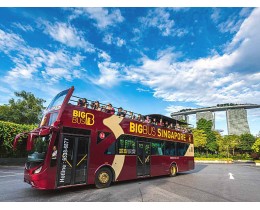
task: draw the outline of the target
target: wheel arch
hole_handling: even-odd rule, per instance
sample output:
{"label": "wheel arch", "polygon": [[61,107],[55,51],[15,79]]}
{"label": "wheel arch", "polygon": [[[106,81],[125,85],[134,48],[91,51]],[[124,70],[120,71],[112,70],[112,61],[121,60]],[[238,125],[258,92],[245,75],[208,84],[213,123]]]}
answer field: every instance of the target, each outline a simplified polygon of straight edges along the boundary
{"label": "wheel arch", "polygon": [[178,164],[174,161],[170,163],[172,164],[169,165],[169,172],[170,174],[170,169],[172,165],[175,165],[177,170],[177,174],[179,171]]}
{"label": "wheel arch", "polygon": [[95,170],[95,177],[97,173],[101,168],[108,168],[112,173],[112,182],[115,182],[115,172],[111,165],[107,164],[104,164],[100,166]]}

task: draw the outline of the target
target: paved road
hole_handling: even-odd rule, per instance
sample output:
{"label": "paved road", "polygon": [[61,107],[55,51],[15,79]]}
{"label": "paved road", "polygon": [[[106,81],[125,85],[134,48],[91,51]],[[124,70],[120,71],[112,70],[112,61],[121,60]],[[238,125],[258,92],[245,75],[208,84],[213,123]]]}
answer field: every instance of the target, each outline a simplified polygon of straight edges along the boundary
{"label": "paved road", "polygon": [[182,173],[175,177],[163,177],[123,182],[113,184],[110,188],[102,189],[97,189],[93,186],[71,188],[53,191],[40,191],[32,188],[27,184],[23,182],[23,167],[5,166],[0,166],[0,201],[56,201],[109,201],[132,201],[141,202],[154,201],[187,202],[191,201],[224,202],[240,201],[241,202],[251,201],[260,202],[260,167],[238,164],[196,164],[196,169],[190,172]]}

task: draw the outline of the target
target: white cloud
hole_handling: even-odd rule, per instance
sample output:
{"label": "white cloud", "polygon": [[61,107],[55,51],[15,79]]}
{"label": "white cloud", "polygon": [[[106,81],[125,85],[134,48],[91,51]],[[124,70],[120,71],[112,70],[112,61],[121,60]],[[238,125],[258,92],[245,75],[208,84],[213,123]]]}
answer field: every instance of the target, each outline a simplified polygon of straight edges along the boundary
{"label": "white cloud", "polygon": [[133,37],[131,40],[132,42],[136,42],[142,38],[142,31],[138,28],[133,28],[132,32],[134,36]]}
{"label": "white cloud", "polygon": [[174,21],[175,20],[171,19],[170,14],[165,8],[155,8],[157,9],[153,9],[149,10],[148,15],[145,17],[141,17],[139,20],[140,22],[146,26],[150,27],[154,27],[161,31],[162,35],[165,36],[170,36],[173,31]]}
{"label": "white cloud", "polygon": [[246,19],[245,20],[242,24],[239,31],[236,34],[227,48],[227,52],[232,52],[231,54],[233,55],[234,59],[234,64],[231,68],[238,70],[236,71],[251,72],[259,72],[260,66],[259,58],[260,52],[260,48],[256,46],[260,46],[260,40],[259,36],[260,32],[260,21],[259,23],[260,15],[260,9],[258,8],[254,9],[250,16]]}
{"label": "white cloud", "polygon": [[76,70],[72,70],[72,71],[68,69],[60,68],[53,68],[47,67],[44,72],[43,70],[42,73],[44,78],[45,76],[46,80],[50,80],[50,81],[55,83],[59,81],[64,78],[67,81],[71,81],[76,78],[80,78],[80,71]]}
{"label": "white cloud", "polygon": [[99,61],[98,66],[100,73],[100,74],[98,77],[89,79],[95,84],[98,85],[105,87],[111,87],[116,85],[120,83],[123,79],[123,75],[120,73],[123,72],[125,67],[122,65],[118,63],[114,63],[105,61],[104,62],[100,62]]}
{"label": "white cloud", "polygon": [[32,32],[35,30],[31,27],[33,26],[27,25],[23,25],[20,23],[16,23],[16,22],[12,24],[13,27],[18,28],[25,32]]}
{"label": "white cloud", "polygon": [[8,76],[6,77],[9,81],[10,80],[13,78],[27,79],[31,79],[33,77],[33,73],[35,73],[37,71],[33,66],[29,65],[23,66],[25,65],[18,64],[17,66],[10,71],[8,72]]}
{"label": "white cloud", "polygon": [[86,16],[95,21],[95,26],[100,29],[105,29],[108,27],[115,26],[115,25],[124,21],[124,17],[121,14],[121,13],[119,9],[110,9],[94,7],[88,7],[84,8],[78,8],[73,10],[73,14],[70,17],[71,20],[80,16]]}
{"label": "white cloud", "polygon": [[106,61],[110,61],[111,59],[110,55],[108,55],[105,51],[101,51],[98,53],[98,57]]}
{"label": "white cloud", "polygon": [[173,34],[177,36],[178,37],[182,37],[189,33],[189,31],[188,30],[183,28],[178,28],[180,29],[176,29]]}
{"label": "white cloud", "polygon": [[231,42],[227,47],[227,52],[222,55],[216,55],[209,57],[178,62],[176,56],[172,49],[161,52],[157,59],[151,59],[143,56],[140,66],[133,66],[126,71],[126,79],[143,84],[154,90],[154,96],[169,101],[192,102],[200,106],[207,106],[230,102],[239,103],[260,103],[260,91],[259,87],[260,76],[259,72],[260,66],[259,60],[260,50],[260,40],[259,36],[260,32],[260,9],[256,8],[252,13],[242,24],[239,30]]}
{"label": "white cloud", "polygon": [[113,44],[119,47],[121,47],[126,44],[126,41],[123,39],[122,38],[113,36],[113,34],[106,34],[103,39],[103,43],[104,42],[109,45]]}
{"label": "white cloud", "polygon": [[58,82],[62,79],[64,79],[67,81],[72,81],[73,79],[80,78],[82,74],[81,69],[80,71],[81,66],[81,62],[85,58],[79,54],[72,55],[72,54],[66,51],[62,50],[54,52],[46,51],[44,64],[46,67],[41,72],[41,73],[43,77],[46,81],[54,83]]}
{"label": "white cloud", "polygon": [[62,67],[67,66],[67,68],[72,68],[78,66],[80,66],[82,61],[85,57],[80,55],[79,53],[75,54],[69,53],[68,51],[62,50],[60,50],[58,51],[53,52],[49,51],[45,51],[45,64],[49,67],[59,66]]}
{"label": "white cloud", "polygon": [[25,41],[18,35],[14,33],[10,32],[6,32],[0,29],[0,50],[4,52],[5,54],[9,54],[12,51],[14,51],[20,48],[20,46],[25,44]]}
{"label": "white cloud", "polygon": [[121,47],[126,44],[125,40],[118,37],[116,39],[116,45],[119,47]]}
{"label": "white cloud", "polygon": [[213,11],[211,15],[211,18],[215,24],[216,23],[218,22],[220,18],[220,14],[221,10],[218,8],[213,8]]}
{"label": "white cloud", "polygon": [[139,92],[150,92],[150,90],[149,89],[137,88],[136,90]]}
{"label": "white cloud", "polygon": [[247,17],[250,13],[252,9],[250,8],[242,8],[240,12],[240,13],[233,14],[228,17],[227,18],[227,19],[221,22],[221,21],[223,18],[221,15],[221,9],[219,8],[213,8],[213,13],[212,11],[211,18],[212,20],[216,25],[218,29],[221,33],[236,33],[239,29],[245,17]]}
{"label": "white cloud", "polygon": [[25,85],[26,81],[31,82],[31,81],[41,83],[57,82],[61,79],[64,79],[68,81],[72,81],[74,79],[79,77],[81,73],[81,63],[85,57],[80,55],[79,53],[73,54],[65,50],[58,50],[54,52],[42,49],[30,47],[24,40],[23,38],[11,32],[6,32],[0,29],[0,51],[4,52],[10,59],[13,63],[14,67],[9,70],[1,79],[1,82],[6,83],[13,89],[20,89],[17,87]]}
{"label": "white cloud", "polygon": [[93,45],[86,40],[85,40],[83,32],[80,31],[71,25],[66,23],[57,22],[53,24],[47,21],[39,21],[39,24],[43,26],[44,28],[44,33],[48,34],[49,35],[55,40],[61,43],[70,47],[74,47],[83,49],[85,51],[90,52],[94,52],[95,50]]}
{"label": "white cloud", "polygon": [[[176,7],[176,11],[174,8],[157,8],[153,9],[150,9],[146,17],[143,17],[139,18],[139,22],[145,27],[149,27],[156,28],[160,31],[162,36],[173,36],[182,37],[187,34],[188,34],[188,30],[184,28],[178,28],[175,26],[175,22],[172,16],[171,17],[171,12],[182,10],[177,8]],[[138,40],[140,37],[139,29],[134,29],[134,31],[135,35],[134,40]],[[185,8],[184,11],[186,11]]]}
{"label": "white cloud", "polygon": [[226,21],[222,22],[221,23],[217,25],[217,29],[218,28],[220,32],[225,33],[229,32],[230,33],[234,33],[238,31],[243,21],[242,19],[238,19],[238,21],[236,16],[230,16]]}
{"label": "white cloud", "polygon": [[113,38],[112,34],[106,34],[103,38],[103,42],[110,45],[113,43]]}

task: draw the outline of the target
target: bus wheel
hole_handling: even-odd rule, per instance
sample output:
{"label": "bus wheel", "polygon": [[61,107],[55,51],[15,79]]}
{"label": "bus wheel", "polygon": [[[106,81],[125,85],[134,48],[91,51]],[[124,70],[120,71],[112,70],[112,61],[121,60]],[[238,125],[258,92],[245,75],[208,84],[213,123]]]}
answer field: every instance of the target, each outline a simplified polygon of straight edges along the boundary
{"label": "bus wheel", "polygon": [[95,186],[98,188],[104,188],[109,187],[112,181],[112,173],[110,169],[104,167],[104,168],[99,169],[96,174],[95,181]]}
{"label": "bus wheel", "polygon": [[172,164],[170,168],[170,176],[172,177],[176,176],[177,172],[177,168],[175,164]]}

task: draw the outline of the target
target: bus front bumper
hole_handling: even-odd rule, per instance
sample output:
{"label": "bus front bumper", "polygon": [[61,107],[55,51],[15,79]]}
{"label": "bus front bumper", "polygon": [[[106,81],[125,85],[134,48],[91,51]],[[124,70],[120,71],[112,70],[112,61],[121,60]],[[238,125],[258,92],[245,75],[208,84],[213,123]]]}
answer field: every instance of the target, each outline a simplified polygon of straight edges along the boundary
{"label": "bus front bumper", "polygon": [[54,189],[54,187],[49,185],[51,184],[49,183],[48,182],[46,178],[45,180],[46,174],[44,172],[37,174],[33,174],[32,171],[25,169],[24,172],[24,182],[28,183],[29,184],[34,188],[39,189],[46,189],[44,190],[50,189]]}

